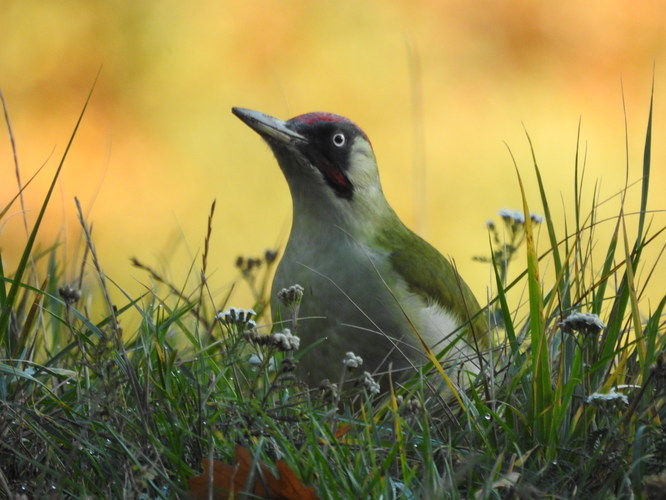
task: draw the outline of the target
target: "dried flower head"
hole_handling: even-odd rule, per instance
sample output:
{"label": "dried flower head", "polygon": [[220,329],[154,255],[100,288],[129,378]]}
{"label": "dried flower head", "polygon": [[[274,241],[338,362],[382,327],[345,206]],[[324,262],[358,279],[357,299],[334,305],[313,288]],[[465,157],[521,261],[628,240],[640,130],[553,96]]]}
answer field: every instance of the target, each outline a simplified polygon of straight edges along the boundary
{"label": "dried flower head", "polygon": [[[504,208],[497,212],[507,225],[519,224],[521,225],[525,224],[525,216],[523,211]],[[543,222],[543,216],[532,212],[530,212],[529,216],[531,221],[536,224]]]}
{"label": "dried flower head", "polygon": [[303,297],[303,293],[304,291],[303,287],[298,284],[295,284],[289,287],[281,289],[277,294],[277,297],[285,306],[290,307],[300,304]]}
{"label": "dried flower head", "polygon": [[284,374],[291,373],[295,371],[297,367],[298,363],[299,362],[292,357],[285,357],[282,361],[281,365],[280,372]]}
{"label": "dried flower head", "polygon": [[220,320],[223,324],[241,326],[248,329],[252,329],[256,327],[256,323],[251,318],[257,314],[253,309],[244,309],[231,307],[225,311],[220,312],[216,315],[216,319]]}
{"label": "dried flower head", "polygon": [[300,346],[300,338],[297,336],[292,334],[289,329],[285,329],[281,332],[276,332],[269,335],[258,333],[255,329],[245,330],[244,335],[247,340],[253,344],[257,345],[274,347],[283,352],[298,350]]}
{"label": "dried flower head", "polygon": [[362,378],[362,383],[365,389],[371,394],[379,394],[381,390],[380,386],[374,379],[371,373],[364,371]]}
{"label": "dried flower head", "polygon": [[422,411],[423,407],[419,399],[415,397],[412,397],[406,400],[401,397],[398,400],[398,407],[400,414],[404,416],[417,415]]}
{"label": "dried flower head", "polygon": [[516,223],[520,224],[524,224],[525,220],[523,212],[519,210],[515,210],[506,208],[501,208],[503,209],[498,210],[498,214],[506,223],[511,224]]}
{"label": "dried flower head", "polygon": [[575,331],[585,334],[597,334],[607,326],[605,325],[596,314],[589,313],[573,312],[558,324],[564,332],[571,333]]}
{"label": "dried flower head", "polygon": [[585,400],[587,404],[591,404],[601,408],[610,409],[618,408],[624,406],[628,406],[629,402],[626,395],[616,392],[614,387],[610,392],[605,394],[599,393],[594,393],[588,396]]}
{"label": "dried flower head", "polygon": [[349,369],[354,369],[359,367],[362,365],[363,361],[361,357],[356,355],[351,351],[346,353],[342,363]]}
{"label": "dried flower head", "polygon": [[271,264],[272,263],[276,260],[278,254],[279,253],[275,250],[267,249],[264,254],[264,258],[267,264]]}
{"label": "dried flower head", "polygon": [[255,269],[261,267],[262,263],[263,262],[261,258],[248,257],[238,256],[235,262],[236,267],[240,270],[245,277],[250,277]]}
{"label": "dried flower head", "polygon": [[300,346],[300,339],[298,336],[291,334],[290,330],[285,328],[282,332],[273,333],[270,337],[272,337],[272,345],[278,349],[285,352],[289,351],[298,350]]}
{"label": "dried flower head", "polygon": [[247,341],[253,344],[260,345],[265,345],[269,343],[266,339],[270,336],[265,334],[260,333],[254,328],[249,328],[251,329],[246,329],[243,333]]}
{"label": "dried flower head", "polygon": [[331,383],[329,379],[324,379],[319,384],[318,388],[321,393],[322,399],[329,402],[335,401],[339,398],[339,393],[337,384]]}
{"label": "dried flower head", "polygon": [[78,301],[81,297],[81,291],[73,286],[68,285],[64,285],[57,290],[60,296],[64,301],[66,305],[71,305]]}

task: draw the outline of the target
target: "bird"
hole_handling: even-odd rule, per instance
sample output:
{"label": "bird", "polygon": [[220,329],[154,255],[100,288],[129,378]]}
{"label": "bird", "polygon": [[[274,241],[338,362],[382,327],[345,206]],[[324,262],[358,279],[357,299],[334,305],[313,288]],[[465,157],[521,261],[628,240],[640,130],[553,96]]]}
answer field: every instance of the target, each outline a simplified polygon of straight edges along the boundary
{"label": "bird", "polygon": [[[381,186],[376,158],[369,137],[349,118],[329,112],[310,112],[285,120],[254,110],[233,106],[232,113],[262,137],[271,149],[288,184],[293,206],[291,229],[285,249],[274,276],[271,292],[272,321],[292,324],[306,349],[299,359],[297,373],[310,386],[339,379],[345,354],[351,352],[362,359],[363,369],[381,378],[390,372],[397,379],[405,372],[411,373],[428,361],[424,344],[435,353],[444,352],[442,366],[451,366],[461,387],[480,370],[480,351],[488,345],[488,323],[477,300],[452,263],[437,250],[405,225],[387,201]],[[303,289],[298,319],[291,318],[278,298],[279,292],[297,284]]]}

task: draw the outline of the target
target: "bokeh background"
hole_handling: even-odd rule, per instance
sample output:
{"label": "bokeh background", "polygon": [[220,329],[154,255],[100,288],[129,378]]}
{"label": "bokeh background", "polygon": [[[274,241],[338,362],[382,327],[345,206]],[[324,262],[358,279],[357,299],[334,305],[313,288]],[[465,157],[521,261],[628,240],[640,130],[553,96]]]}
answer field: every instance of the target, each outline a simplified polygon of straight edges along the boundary
{"label": "bokeh background", "polygon": [[[473,255],[489,255],[486,223],[501,207],[520,208],[520,195],[509,147],[524,178],[532,211],[541,212],[525,130],[531,135],[558,226],[573,215],[574,164],[578,127],[581,122],[581,159],[586,165],[583,204],[590,207],[595,186],[601,200],[614,196],[624,187],[627,161],[629,182],[639,180],[653,75],[655,80],[653,163],[650,209],[663,210],[666,197],[666,1],[589,0],[584,2],[412,0],[394,1],[201,0],[177,1],[4,0],[0,2],[0,86],[8,106],[23,182],[45,163],[44,169],[25,192],[27,219],[32,223],[96,74],[100,72],[93,96],[67,161],[41,233],[42,246],[62,240],[68,279],[78,272],[75,249],[81,240],[73,199],[77,195],[94,227],[94,239],[106,273],[131,294],[150,282],[145,273],[129,265],[134,255],[179,282],[202,251],[210,203],[217,199],[209,264],[213,289],[220,299],[239,275],[233,264],[238,255],[256,255],[286,242],[292,212],[287,187],[266,145],[230,113],[231,106],[251,107],[284,118],[309,111],[322,110],[348,115],[369,134],[379,161],[385,194],[404,221],[454,260],[480,299],[485,298],[490,281],[489,265],[471,261]],[[0,246],[6,272],[12,272],[27,238],[20,207],[16,203],[0,225]],[[5,125],[0,134],[0,207],[18,191],[9,138]],[[600,216],[618,214],[618,197],[603,205]],[[245,307],[250,293],[239,285],[233,302]],[[638,208],[639,190],[634,186],[627,199],[628,211]],[[600,246],[612,226],[611,221],[600,228]],[[655,297],[663,295],[663,277],[656,280]],[[654,227],[663,227],[666,216],[656,212]]]}

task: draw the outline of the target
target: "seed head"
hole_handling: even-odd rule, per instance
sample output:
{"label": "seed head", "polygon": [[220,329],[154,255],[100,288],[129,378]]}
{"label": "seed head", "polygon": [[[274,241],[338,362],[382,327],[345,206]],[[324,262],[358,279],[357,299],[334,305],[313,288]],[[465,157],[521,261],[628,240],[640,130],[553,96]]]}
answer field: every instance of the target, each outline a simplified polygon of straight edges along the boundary
{"label": "seed head", "polygon": [[329,402],[335,401],[339,396],[338,385],[334,383],[331,383],[329,379],[325,379],[320,382],[318,388],[321,393],[323,400]]}
{"label": "seed head", "polygon": [[73,304],[78,301],[81,297],[81,292],[80,290],[69,285],[64,285],[57,290],[60,296],[68,306]]}
{"label": "seed head", "polygon": [[287,307],[293,307],[299,304],[302,300],[304,291],[303,287],[298,284],[295,284],[287,288],[284,288],[279,291],[277,295],[278,299]]}
{"label": "seed head", "polygon": [[346,353],[342,363],[349,369],[354,369],[359,367],[362,365],[363,361],[361,357],[356,355],[351,351]]}
{"label": "seed head", "polygon": [[257,314],[253,309],[244,309],[231,307],[225,311],[219,312],[215,318],[226,324],[231,325],[241,326],[248,329],[252,329],[256,327],[256,322],[251,318]]}
{"label": "seed head", "polygon": [[416,415],[420,413],[423,408],[423,406],[418,398],[414,397],[408,398],[410,399],[406,399],[401,395],[397,395],[396,400],[397,404],[400,414],[404,416]]}
{"label": "seed head", "polygon": [[289,351],[298,350],[300,346],[300,339],[298,336],[291,334],[290,330],[285,328],[282,332],[274,333],[270,336],[272,339],[272,344],[278,349],[285,352]]}
{"label": "seed head", "polygon": [[294,372],[297,366],[298,362],[298,361],[291,357],[286,357],[282,360],[281,367],[281,373],[285,374]]}
{"label": "seed head", "polygon": [[276,260],[278,253],[276,250],[273,250],[267,249],[264,254],[264,258],[267,264],[270,264]]}
{"label": "seed head", "polygon": [[558,324],[564,332],[571,333],[575,331],[585,334],[597,334],[607,326],[605,325],[596,314],[577,312],[573,312]]}
{"label": "seed head", "polygon": [[363,371],[362,381],[363,385],[367,391],[371,394],[379,394],[381,390],[380,385],[376,382],[372,376],[368,371]]}
{"label": "seed head", "polygon": [[616,392],[614,387],[610,392],[605,394],[599,393],[593,393],[586,398],[586,403],[594,405],[603,408],[611,409],[628,405],[629,403],[627,396],[623,394]]}
{"label": "seed head", "polygon": [[[505,208],[498,210],[498,214],[504,221],[504,222],[510,226],[516,224],[521,225],[525,225],[525,216],[523,211]],[[531,221],[536,224],[540,224],[544,220],[542,215],[530,212],[529,216]]]}
{"label": "seed head", "polygon": [[509,224],[515,223],[524,224],[525,221],[524,214],[522,211],[505,208],[498,210],[498,213],[505,222]]}

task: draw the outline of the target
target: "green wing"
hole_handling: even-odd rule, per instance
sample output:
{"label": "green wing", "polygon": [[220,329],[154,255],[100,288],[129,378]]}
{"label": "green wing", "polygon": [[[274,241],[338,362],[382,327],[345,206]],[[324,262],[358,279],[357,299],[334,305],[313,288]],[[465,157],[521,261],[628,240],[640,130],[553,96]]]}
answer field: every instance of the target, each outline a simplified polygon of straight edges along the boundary
{"label": "green wing", "polygon": [[[429,303],[435,302],[447,311],[451,311],[462,322],[472,319],[475,331],[479,338],[484,338],[488,329],[485,314],[479,314],[480,306],[474,295],[450,262],[428,243],[410,230],[397,220],[398,230],[385,231],[379,235],[379,244],[384,248],[390,249],[389,259],[393,267],[406,283],[410,291],[422,297]],[[395,222],[391,228],[397,228]]]}

